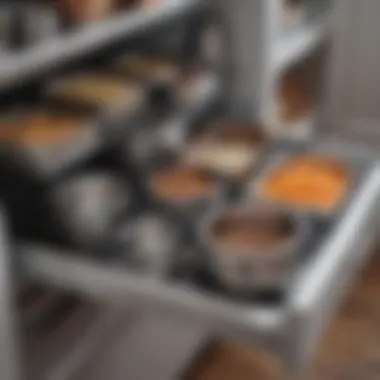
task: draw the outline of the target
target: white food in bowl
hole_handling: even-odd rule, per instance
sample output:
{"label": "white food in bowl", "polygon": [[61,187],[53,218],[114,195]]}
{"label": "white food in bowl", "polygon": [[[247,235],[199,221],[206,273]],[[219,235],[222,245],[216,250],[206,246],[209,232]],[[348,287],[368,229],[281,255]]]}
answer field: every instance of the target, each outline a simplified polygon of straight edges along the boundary
{"label": "white food in bowl", "polygon": [[211,142],[209,143],[203,143],[195,144],[189,148],[186,154],[185,159],[187,163],[201,167],[206,169],[215,171],[221,174],[231,176],[243,174],[250,166],[256,158],[258,153],[257,150],[242,144],[220,144]]}

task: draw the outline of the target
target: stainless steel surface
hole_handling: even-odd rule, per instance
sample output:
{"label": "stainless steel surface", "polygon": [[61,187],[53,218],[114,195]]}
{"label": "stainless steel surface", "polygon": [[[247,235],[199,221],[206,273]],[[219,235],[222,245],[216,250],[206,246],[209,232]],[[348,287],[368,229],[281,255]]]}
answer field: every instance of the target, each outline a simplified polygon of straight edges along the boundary
{"label": "stainless steel surface", "polygon": [[273,340],[279,336],[284,319],[284,310],[280,308],[262,307],[258,305],[250,306],[233,302],[226,302],[224,298],[206,294],[183,285],[175,285],[168,282],[158,281],[146,276],[117,268],[109,268],[93,263],[78,260],[68,256],[63,252],[52,252],[49,248],[25,246],[19,249],[22,254],[22,262],[26,274],[54,286],[63,287],[79,292],[87,296],[102,300],[109,303],[122,304],[134,301],[141,307],[145,305],[154,308],[159,311],[170,313],[172,317],[180,318],[196,324],[201,324],[208,327],[210,331],[228,335],[235,335],[263,343],[273,345]]}
{"label": "stainless steel surface", "polygon": [[131,155],[132,160],[140,167],[147,168],[156,164],[164,158],[170,156],[178,154],[185,143],[187,133],[188,125],[187,121],[180,112],[161,120],[149,120],[142,125],[126,142],[126,147],[127,155]]}
{"label": "stainless steel surface", "polygon": [[297,275],[290,293],[288,313],[290,317],[289,325],[287,329],[289,336],[288,345],[283,347],[283,352],[290,368],[298,370],[307,364],[325,328],[344,299],[353,282],[363,266],[368,260],[373,250],[372,244],[377,240],[379,223],[380,189],[380,167],[378,163],[368,174],[358,189],[355,198],[346,210],[340,221],[330,233],[325,243],[320,246],[313,258]]}
{"label": "stainless steel surface", "polygon": [[[284,302],[270,306],[229,301],[222,296],[214,295],[184,285],[155,280],[149,276],[137,275],[130,271],[102,266],[92,262],[78,260],[54,249],[25,245],[19,249],[25,274],[55,286],[62,287],[114,304],[122,304],[136,301],[141,308],[145,305],[163,313],[169,313],[174,318],[181,318],[195,324],[201,324],[208,328],[210,332],[242,338],[254,344],[260,344],[282,355],[289,369],[296,371],[306,364],[309,356],[315,348],[323,327],[335,309],[343,299],[348,278],[354,278],[363,262],[369,257],[368,243],[377,235],[374,220],[379,208],[380,170],[378,165],[368,171],[348,206],[318,246],[313,254],[300,268],[295,276],[294,282]],[[365,233],[358,235],[356,231]]]}
{"label": "stainless steel surface", "polygon": [[186,15],[190,11],[195,10],[202,3],[198,0],[167,0],[136,11],[123,13],[112,17],[108,20],[98,22],[85,26],[78,31],[73,31],[50,39],[43,43],[20,52],[2,55],[0,61],[0,87],[6,87],[18,83],[59,65],[70,61],[76,58],[84,57],[93,52],[114,42],[134,37],[141,33],[177,19],[182,15]]}

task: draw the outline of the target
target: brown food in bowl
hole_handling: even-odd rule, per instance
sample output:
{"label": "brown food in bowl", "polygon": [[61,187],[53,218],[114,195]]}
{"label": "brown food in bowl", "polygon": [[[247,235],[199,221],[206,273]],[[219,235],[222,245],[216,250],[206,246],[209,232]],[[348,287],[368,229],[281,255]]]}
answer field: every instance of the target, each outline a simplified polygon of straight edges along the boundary
{"label": "brown food in bowl", "polygon": [[196,168],[183,166],[179,166],[155,173],[152,183],[152,190],[155,196],[168,200],[177,201],[183,201],[197,199],[207,196],[212,192],[214,185],[214,181],[202,171]]}
{"label": "brown food in bowl", "polygon": [[232,124],[225,126],[214,126],[212,130],[210,130],[210,134],[216,141],[222,142],[226,144],[240,144],[252,147],[257,146],[264,142],[264,138],[262,134],[258,129],[258,127],[251,125]]}
{"label": "brown food in bowl", "polygon": [[89,103],[100,104],[98,103],[110,104],[114,104],[128,98],[133,99],[136,93],[136,87],[131,84],[125,83],[112,76],[93,74],[80,74],[61,82],[53,88],[53,94],[59,97]]}
{"label": "brown food in bowl", "polygon": [[0,140],[27,145],[45,145],[59,141],[76,132],[85,123],[85,117],[67,113],[57,112],[50,110],[35,110],[18,117],[12,121],[10,120],[0,124]]}
{"label": "brown food in bowl", "polygon": [[174,78],[178,76],[180,71],[178,66],[173,62],[165,58],[158,57],[154,57],[135,55],[127,55],[116,60],[115,64],[115,68],[138,79],[142,80]]}
{"label": "brown food in bowl", "polygon": [[232,212],[223,214],[213,223],[211,232],[214,244],[222,251],[233,254],[265,254],[279,247],[295,234],[295,224],[291,218],[283,215],[279,215],[272,213],[256,211],[250,213],[244,212]]}
{"label": "brown food in bowl", "polygon": [[347,169],[343,164],[328,158],[309,155],[300,155],[284,161],[278,165],[260,182],[258,187],[260,195],[266,198],[290,204],[314,209],[329,210],[335,206],[343,197],[346,192],[349,185],[349,177]]}

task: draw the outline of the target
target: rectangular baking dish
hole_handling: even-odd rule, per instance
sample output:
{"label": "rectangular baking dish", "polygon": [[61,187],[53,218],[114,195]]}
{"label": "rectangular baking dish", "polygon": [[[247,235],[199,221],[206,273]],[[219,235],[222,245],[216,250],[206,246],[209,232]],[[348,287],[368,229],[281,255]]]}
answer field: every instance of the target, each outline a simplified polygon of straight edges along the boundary
{"label": "rectangular baking dish", "polygon": [[[106,138],[110,132],[117,132],[122,128],[129,124],[134,124],[136,119],[145,109],[146,94],[143,88],[132,82],[129,83],[121,77],[113,74],[99,73],[99,76],[106,75],[114,79],[119,79],[121,83],[125,82],[125,84],[133,86],[135,92],[133,98],[131,99],[128,89],[126,87],[125,94],[116,102],[109,103],[95,102],[87,102],[83,100],[78,100],[67,95],[61,93],[60,89],[66,80],[70,80],[70,77],[60,79],[48,86],[45,91],[45,97],[50,100],[63,102],[70,105],[81,105],[90,109],[91,109],[98,114],[102,121],[102,125]],[[92,75],[96,76],[96,72]]]}
{"label": "rectangular baking dish", "polygon": [[[16,169],[16,171],[35,177],[47,178],[56,173],[61,171],[75,163],[79,163],[98,151],[102,147],[101,130],[101,121],[97,118],[96,114],[90,113],[88,109],[77,106],[69,106],[55,102],[42,103],[49,109],[65,110],[85,117],[85,124],[79,127],[77,132],[69,135],[65,138],[55,143],[42,146],[2,142],[0,148],[0,156]],[[26,110],[20,109],[2,119],[8,121]],[[27,107],[32,108],[32,106]]]}
{"label": "rectangular baking dish", "polygon": [[[284,149],[280,151],[274,151],[266,157],[266,161],[255,177],[252,178],[247,185],[246,192],[246,196],[261,201],[283,208],[287,208],[291,210],[312,215],[327,217],[336,217],[350,201],[360,185],[365,171],[365,163],[347,157],[338,157],[330,152],[314,148],[299,147],[298,149]],[[349,178],[349,185],[343,197],[339,200],[335,206],[328,210],[320,210],[308,207],[270,199],[260,194],[259,186],[266,176],[270,174],[280,163],[299,154],[313,155],[330,158],[339,162],[346,166]]]}

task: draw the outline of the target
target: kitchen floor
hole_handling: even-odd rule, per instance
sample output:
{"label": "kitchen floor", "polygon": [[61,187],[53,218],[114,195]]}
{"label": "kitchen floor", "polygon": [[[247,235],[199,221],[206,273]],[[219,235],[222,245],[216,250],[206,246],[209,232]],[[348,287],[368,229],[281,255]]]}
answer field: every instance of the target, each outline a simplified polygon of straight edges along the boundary
{"label": "kitchen floor", "polygon": [[[303,377],[304,380],[380,380],[380,254],[378,254],[364,272],[361,280],[351,292],[351,296],[342,309],[340,314],[327,333],[321,344],[317,354],[308,374]],[[185,380],[275,380],[283,378],[280,364],[276,359],[258,352],[254,352],[233,342],[218,342],[209,346],[194,364],[185,377]]]}

